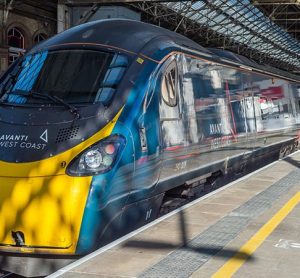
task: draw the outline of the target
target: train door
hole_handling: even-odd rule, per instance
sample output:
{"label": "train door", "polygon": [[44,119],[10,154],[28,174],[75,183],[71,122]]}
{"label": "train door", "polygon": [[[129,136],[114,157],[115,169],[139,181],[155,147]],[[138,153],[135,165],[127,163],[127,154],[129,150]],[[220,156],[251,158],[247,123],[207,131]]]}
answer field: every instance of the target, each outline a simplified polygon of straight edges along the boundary
{"label": "train door", "polygon": [[[181,55],[174,55],[167,60],[164,64],[161,71],[160,82],[156,85],[160,86],[160,92],[159,109],[161,132],[161,145],[163,161],[163,164],[161,172],[160,181],[170,181],[174,178],[179,177],[181,173],[185,171],[186,165],[185,154],[186,156],[185,147],[186,137],[182,114],[182,99],[180,86],[181,62]],[[169,187],[167,183],[165,187]]]}
{"label": "train door", "polygon": [[160,91],[158,88],[159,77],[154,73],[148,83],[148,87],[146,93],[142,106],[142,110],[137,122],[137,129],[135,145],[135,154],[136,160],[135,167],[134,180],[131,186],[132,193],[140,195],[146,199],[152,192],[155,188],[159,179],[161,168],[161,154],[160,131],[160,123],[158,107],[158,101]]}
{"label": "train door", "polygon": [[[162,186],[159,191],[155,191],[158,181],[166,181],[165,185],[175,186],[169,182],[170,178],[176,176],[183,166],[179,160],[184,151],[185,136],[182,122],[181,109],[181,99],[179,85],[179,60],[177,55],[169,58],[153,75],[153,80],[149,80],[150,87],[144,101],[143,112],[138,120],[139,140],[136,140],[136,158],[135,177],[132,186],[131,194],[127,201],[127,205],[123,210],[121,221],[123,226],[123,231],[138,227],[156,218],[159,212],[164,193],[168,188]],[[141,149],[140,154],[138,150]]]}

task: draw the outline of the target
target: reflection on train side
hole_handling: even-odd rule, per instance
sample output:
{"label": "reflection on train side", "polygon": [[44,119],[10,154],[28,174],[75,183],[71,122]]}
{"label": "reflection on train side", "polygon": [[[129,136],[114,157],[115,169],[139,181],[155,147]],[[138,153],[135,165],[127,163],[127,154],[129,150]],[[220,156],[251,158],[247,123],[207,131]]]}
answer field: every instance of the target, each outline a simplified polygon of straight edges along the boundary
{"label": "reflection on train side", "polygon": [[[197,59],[184,54],[171,57],[162,70],[167,72],[161,82],[156,85],[161,88],[160,114],[162,131],[162,144],[164,148],[164,162],[162,174],[162,179],[166,178],[171,175],[178,175],[178,171],[187,172],[208,165],[214,161],[223,160],[227,157],[234,157],[284,140],[283,136],[293,136],[297,133],[293,128],[298,120],[296,115],[299,115],[299,89],[291,82],[261,74],[244,71]],[[178,161],[188,159],[186,167],[178,167]],[[282,129],[286,130],[282,134]]]}

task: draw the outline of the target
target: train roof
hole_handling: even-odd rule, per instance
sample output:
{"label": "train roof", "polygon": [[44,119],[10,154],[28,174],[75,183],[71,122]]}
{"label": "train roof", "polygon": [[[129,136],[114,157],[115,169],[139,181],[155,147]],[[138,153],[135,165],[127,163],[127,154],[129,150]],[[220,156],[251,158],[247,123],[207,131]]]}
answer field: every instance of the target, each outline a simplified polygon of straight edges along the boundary
{"label": "train roof", "polygon": [[260,64],[246,57],[232,52],[227,50],[224,50],[216,48],[208,48],[209,51],[215,54],[219,57],[239,64],[252,68],[256,69],[263,72],[268,72],[272,74],[277,75],[291,79],[300,82],[300,76],[297,75],[292,73],[287,72],[271,66],[270,65]]}
{"label": "train roof", "polygon": [[[196,51],[201,55],[208,56],[212,59],[221,62],[225,60],[230,63],[231,62],[257,69],[264,72],[269,72],[273,74],[285,77],[300,82],[300,77],[296,75],[278,69],[267,65],[261,65],[243,56],[225,50],[209,48],[205,48],[191,40],[179,34],[157,26],[143,22],[123,19],[109,19],[90,22],[85,24],[79,25],[61,33],[41,43],[31,50],[34,51],[51,47],[58,45],[73,44],[79,43],[84,44],[98,44],[112,46],[134,53],[144,53],[145,47],[155,41],[159,44],[166,42],[170,43],[175,47],[182,47]],[[153,46],[145,54],[149,56],[154,50]]]}
{"label": "train roof", "polygon": [[109,19],[107,20],[100,20],[82,24],[67,30],[55,36],[40,44],[34,49],[52,47],[50,46],[72,43],[90,43],[114,46],[131,52],[138,53],[150,42],[155,39],[159,39],[162,41],[166,40],[173,41],[174,44],[183,45],[199,50],[197,51],[209,52],[208,50],[189,39],[179,34],[163,28],[150,24],[138,21],[122,19]]}

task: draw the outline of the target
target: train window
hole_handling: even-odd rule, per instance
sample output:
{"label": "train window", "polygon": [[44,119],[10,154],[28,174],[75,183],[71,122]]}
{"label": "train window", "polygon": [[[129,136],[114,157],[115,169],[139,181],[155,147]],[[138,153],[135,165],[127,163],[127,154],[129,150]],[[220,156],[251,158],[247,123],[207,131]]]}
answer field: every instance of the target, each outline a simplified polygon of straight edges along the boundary
{"label": "train window", "polygon": [[109,69],[104,80],[105,80],[103,83],[103,87],[113,87],[113,86],[118,84],[123,76],[125,71],[125,68],[123,67],[117,67],[115,68]]}
{"label": "train window", "polygon": [[162,81],[161,87],[161,91],[162,97],[165,103],[168,105],[173,107],[177,105],[177,92],[176,94],[177,89],[178,75],[177,69],[177,65],[175,61],[172,61],[166,68]]}
{"label": "train window", "polygon": [[115,93],[116,90],[112,88],[103,88],[99,91],[99,95],[97,97],[97,102],[100,102],[104,104],[104,105],[108,105],[110,102]]}
{"label": "train window", "polygon": [[116,87],[120,82],[124,75],[128,64],[128,61],[126,57],[122,55],[118,54],[116,54],[111,62],[111,63],[108,69],[101,85],[97,93],[96,99],[95,102],[101,102],[105,105],[107,106],[111,102],[114,95],[115,95]]}
{"label": "train window", "polygon": [[[71,50],[63,50],[45,51],[24,56],[20,69],[14,78],[13,84],[2,98],[2,100],[10,103],[27,104],[42,104],[52,102],[46,98],[40,98],[30,97],[30,92],[36,92],[42,94],[47,94],[58,97],[70,103],[83,103],[81,104],[93,103],[101,100],[97,99],[99,90],[104,86],[110,88],[115,89],[123,76],[125,71],[126,61],[121,55],[98,51],[77,49]],[[106,90],[105,95],[107,97],[112,94],[113,90]]]}

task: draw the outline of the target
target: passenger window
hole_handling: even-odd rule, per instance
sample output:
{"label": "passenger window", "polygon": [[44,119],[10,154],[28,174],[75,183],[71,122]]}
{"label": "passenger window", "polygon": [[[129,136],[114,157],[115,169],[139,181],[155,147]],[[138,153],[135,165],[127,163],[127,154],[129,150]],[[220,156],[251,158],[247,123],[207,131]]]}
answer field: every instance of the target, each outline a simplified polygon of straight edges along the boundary
{"label": "passenger window", "polygon": [[172,61],[166,68],[162,81],[161,89],[162,97],[165,103],[170,106],[173,107],[177,105],[177,90],[176,85],[177,87],[178,77],[177,66],[176,61]]}

